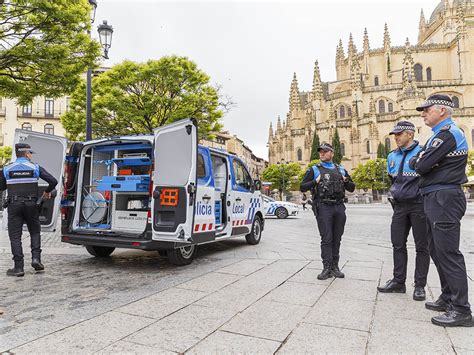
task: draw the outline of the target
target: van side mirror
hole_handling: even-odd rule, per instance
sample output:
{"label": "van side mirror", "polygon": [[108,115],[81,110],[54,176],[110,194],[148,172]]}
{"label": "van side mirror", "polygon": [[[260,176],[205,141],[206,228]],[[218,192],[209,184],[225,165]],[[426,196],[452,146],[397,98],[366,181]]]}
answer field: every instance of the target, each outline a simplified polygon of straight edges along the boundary
{"label": "van side mirror", "polygon": [[257,180],[254,180],[254,183],[255,189],[260,191],[262,186],[261,181],[259,179],[255,179]]}

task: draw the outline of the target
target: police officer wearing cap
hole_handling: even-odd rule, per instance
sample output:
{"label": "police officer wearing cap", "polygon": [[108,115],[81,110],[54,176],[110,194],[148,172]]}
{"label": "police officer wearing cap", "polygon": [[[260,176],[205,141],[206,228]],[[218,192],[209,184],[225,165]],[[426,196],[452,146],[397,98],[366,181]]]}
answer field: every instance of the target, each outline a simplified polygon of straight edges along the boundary
{"label": "police officer wearing cap", "polygon": [[430,246],[430,253],[438,272],[441,284],[441,294],[435,302],[427,302],[425,305],[427,309],[447,312],[431,319],[433,324],[452,327],[457,326],[473,326],[471,311],[468,299],[468,283],[465,263],[463,255],[459,249],[460,241],[460,222],[466,210],[466,199],[461,187],[468,180],[465,173],[468,155],[468,146],[463,133],[453,121],[451,117],[454,106],[450,96],[437,94],[431,96],[416,109],[421,112],[421,116],[427,126],[431,127],[433,134],[416,157],[411,160],[410,164],[420,176],[420,190],[423,197],[424,210],[428,223]]}
{"label": "police officer wearing cap", "polygon": [[419,175],[409,167],[409,161],[422,149],[418,142],[414,140],[415,127],[410,121],[400,121],[389,134],[394,135],[398,147],[387,156],[387,172],[392,181],[390,192],[392,196],[391,201],[394,211],[391,226],[391,238],[393,249],[393,278],[383,286],[377,288],[379,292],[388,293],[406,293],[405,283],[407,274],[407,239],[412,228],[416,251],[415,272],[415,285],[413,295],[414,300],[421,301],[426,299],[425,289],[430,260],[428,244],[426,220],[424,214],[421,196],[419,189]]}
{"label": "police officer wearing cap", "polygon": [[321,163],[313,166],[307,171],[302,181],[300,188],[301,192],[305,192],[311,190],[313,198],[313,211],[315,214],[319,231],[321,238],[321,255],[323,263],[323,271],[316,277],[320,280],[324,280],[332,276],[340,278],[344,278],[344,274],[340,271],[338,263],[341,240],[344,230],[346,219],[344,202],[345,194],[345,190],[352,192],[355,190],[355,185],[348,173],[343,167],[333,163],[334,149],[329,143],[324,143],[319,146],[318,150],[320,157]]}
{"label": "police officer wearing cap", "polygon": [[41,239],[40,235],[41,227],[39,219],[39,209],[37,205],[38,197],[38,181],[40,178],[49,184],[43,194],[43,198],[47,199],[51,198],[51,193],[57,184],[57,180],[43,168],[35,163],[31,162],[33,152],[30,145],[23,143],[19,143],[15,145],[16,161],[4,167],[3,174],[0,174],[0,191],[7,190],[8,194],[7,205],[8,203],[8,230],[14,262],[14,268],[7,270],[7,276],[24,276],[24,259],[21,240],[23,224],[26,223],[31,237],[32,267],[37,271],[45,270],[41,261]]}

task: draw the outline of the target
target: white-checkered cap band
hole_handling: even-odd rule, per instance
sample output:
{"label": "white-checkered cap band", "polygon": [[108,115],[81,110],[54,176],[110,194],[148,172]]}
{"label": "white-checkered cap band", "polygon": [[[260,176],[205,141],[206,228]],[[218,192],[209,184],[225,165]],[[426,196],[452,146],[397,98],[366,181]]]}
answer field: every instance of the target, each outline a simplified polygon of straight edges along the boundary
{"label": "white-checkered cap band", "polygon": [[421,106],[442,105],[454,108],[454,106],[453,102],[448,101],[444,100],[426,100]]}
{"label": "white-checkered cap band", "polygon": [[409,130],[415,132],[415,127],[413,126],[395,126],[393,130],[394,131],[400,131]]}

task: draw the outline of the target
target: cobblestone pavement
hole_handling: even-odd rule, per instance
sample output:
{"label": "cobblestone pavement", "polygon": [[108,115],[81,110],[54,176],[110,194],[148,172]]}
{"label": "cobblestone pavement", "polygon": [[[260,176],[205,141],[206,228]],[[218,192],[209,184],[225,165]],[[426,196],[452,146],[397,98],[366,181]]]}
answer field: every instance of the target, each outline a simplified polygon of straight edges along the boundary
{"label": "cobblestone pavement", "polygon": [[[6,232],[0,233],[0,307],[5,311],[0,317],[0,351],[10,351],[15,354],[32,353],[189,353],[313,353],[317,352],[350,353],[422,352],[429,353],[474,353],[474,328],[446,329],[431,325],[430,318],[438,313],[425,310],[423,302],[412,301],[412,281],[414,258],[414,243],[409,241],[409,275],[406,294],[379,294],[375,288],[391,277],[392,264],[389,228],[391,209],[385,205],[347,206],[348,221],[342,247],[343,269],[347,278],[318,281],[316,277],[321,268],[319,244],[314,218],[308,210],[296,218],[284,220],[268,219],[261,243],[257,246],[248,246],[243,238],[203,246],[193,264],[185,267],[172,266],[155,252],[120,250],[107,259],[94,259],[83,248],[60,243],[58,233],[43,234],[45,273],[35,274],[28,264],[25,278],[8,278],[4,272],[12,263]],[[470,205],[462,226],[462,248],[470,276],[470,299],[473,303],[474,247],[474,206]],[[432,264],[429,275],[428,300],[436,298],[440,292],[436,269]],[[24,249],[30,245],[26,236]]]}

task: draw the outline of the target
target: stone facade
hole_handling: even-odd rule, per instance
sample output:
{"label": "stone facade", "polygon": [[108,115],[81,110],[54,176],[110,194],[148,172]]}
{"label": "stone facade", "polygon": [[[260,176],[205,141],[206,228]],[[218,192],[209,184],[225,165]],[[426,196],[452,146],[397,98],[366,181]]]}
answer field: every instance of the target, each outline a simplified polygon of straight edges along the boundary
{"label": "stone facade", "polygon": [[406,120],[413,122],[417,128],[416,139],[423,143],[431,134],[430,128],[426,126],[415,108],[426,97],[435,93],[449,94],[455,102],[455,113],[453,117],[465,134],[470,151],[473,147],[474,131],[474,64],[472,60],[474,53],[474,3],[470,0],[442,0],[427,22],[422,11],[420,16],[418,41],[416,45],[411,45],[408,38],[404,46],[391,46],[389,28],[385,25],[383,47],[371,50],[367,30],[364,34],[362,51],[358,51],[350,34],[347,55],[340,40],[337,47],[335,61],[337,80],[333,82],[322,82],[317,60],[314,67],[313,86],[311,91],[299,91],[296,73],[291,83],[288,116],[282,121],[279,116],[275,129],[270,122],[268,145],[269,149],[269,163],[273,164],[282,159],[306,165],[309,161],[313,136],[316,130],[321,141],[331,141],[337,128],[341,140],[344,158],[342,164],[348,169],[352,169],[360,163],[376,158],[379,143],[388,144],[392,150],[396,147],[393,138],[388,134],[397,121]]}

